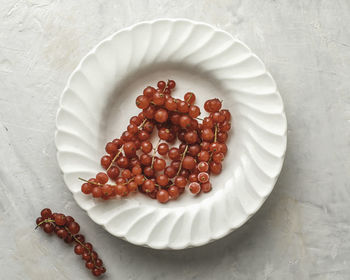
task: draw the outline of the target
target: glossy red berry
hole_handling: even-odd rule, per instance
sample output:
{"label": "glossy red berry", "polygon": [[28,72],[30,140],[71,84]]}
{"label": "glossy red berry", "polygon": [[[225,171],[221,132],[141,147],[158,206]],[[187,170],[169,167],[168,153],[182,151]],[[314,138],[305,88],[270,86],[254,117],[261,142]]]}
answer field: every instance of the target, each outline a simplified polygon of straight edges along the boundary
{"label": "glossy red berry", "polygon": [[103,172],[99,172],[98,174],[97,172],[96,178],[97,182],[103,184],[107,183],[108,182],[108,178],[107,174]]}
{"label": "glossy red berry", "polygon": [[92,192],[92,194],[94,198],[98,198],[101,197],[102,193],[102,191],[100,187],[93,187]]}
{"label": "glossy red berry", "polygon": [[174,89],[176,85],[176,84],[174,80],[169,80],[168,83],[168,88],[170,89]]}
{"label": "glossy red berry", "polygon": [[156,93],[156,89],[150,86],[146,87],[143,91],[143,95],[149,98],[153,98],[151,97]]}
{"label": "glossy red berry", "polygon": [[156,179],[157,184],[163,187],[167,186],[169,181],[169,177],[165,174],[161,174],[157,176]]}
{"label": "glossy red berry", "polygon": [[166,87],[166,83],[163,81],[159,81],[157,84],[158,88],[161,90],[162,90]]}
{"label": "glossy red berry", "polygon": [[147,108],[149,106],[150,102],[149,97],[148,99],[145,95],[141,95],[136,98],[136,104],[138,108],[143,109]]}
{"label": "glossy red berry", "polygon": [[184,99],[186,103],[193,105],[195,103],[196,97],[194,93],[192,92],[188,92],[184,95]]}
{"label": "glossy red berry", "polygon": [[48,208],[46,208],[41,211],[41,216],[43,219],[47,219],[52,217],[52,211]]}
{"label": "glossy red berry", "polygon": [[153,191],[154,189],[155,191],[155,184],[152,180],[148,179],[143,183],[142,188],[144,192],[149,193]]}
{"label": "glossy red berry", "polygon": [[157,122],[162,123],[166,122],[168,119],[168,114],[167,110],[166,110],[162,108],[158,109],[155,113],[154,118]]}
{"label": "glossy red berry", "polygon": [[201,187],[199,183],[195,182],[193,182],[189,184],[189,189],[192,194],[196,195],[201,191]]}
{"label": "glossy red berry", "polygon": [[200,172],[198,175],[198,181],[201,183],[205,183],[209,181],[209,174],[205,172]]}
{"label": "glossy red berry", "polygon": [[112,161],[111,157],[106,155],[107,156],[103,156],[101,159],[101,166],[106,169],[109,167]]}
{"label": "glossy red berry", "polygon": [[200,108],[198,106],[192,105],[189,108],[189,116],[193,118],[197,118],[200,114],[201,112],[200,113]]}
{"label": "glossy red berry", "polygon": [[179,188],[176,186],[174,185],[170,187],[169,186],[168,193],[170,197],[170,198],[175,199],[177,199],[179,195]]}
{"label": "glossy red berry", "polygon": [[209,164],[207,162],[203,161],[201,161],[197,166],[198,170],[201,172],[207,172],[209,168]]}
{"label": "glossy red berry", "polygon": [[201,190],[205,193],[210,192],[212,188],[211,184],[210,182],[206,182],[206,183],[201,184]]}
{"label": "glossy red berry", "polygon": [[66,218],[65,215],[61,214],[57,214],[59,215],[56,215],[55,219],[55,223],[60,226],[61,226],[65,225],[67,221],[66,222]]}
{"label": "glossy red berry", "polygon": [[222,168],[222,164],[221,163],[217,163],[213,161],[211,162],[210,163],[210,170],[213,174],[217,174],[216,175],[221,173]]}
{"label": "glossy red berry", "polygon": [[185,188],[186,184],[187,186],[187,181],[185,177],[181,176],[177,176],[175,179],[175,185],[180,188]]}
{"label": "glossy red berry", "polygon": [[190,170],[194,169],[196,166],[196,162],[194,158],[190,156],[185,156],[183,160],[183,165],[182,163],[183,168]]}
{"label": "glossy red berry", "polygon": [[163,190],[159,190],[157,193],[157,200],[162,203],[164,203],[168,202],[169,198],[169,194],[168,191],[161,189]]}

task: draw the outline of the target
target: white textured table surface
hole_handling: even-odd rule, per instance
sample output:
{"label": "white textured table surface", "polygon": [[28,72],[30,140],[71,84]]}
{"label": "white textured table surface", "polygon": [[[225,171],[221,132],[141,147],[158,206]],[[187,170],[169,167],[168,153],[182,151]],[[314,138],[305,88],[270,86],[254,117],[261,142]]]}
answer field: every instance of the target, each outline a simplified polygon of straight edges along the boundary
{"label": "white textured table surface", "polygon": [[[350,279],[350,159],[350,28],[350,5],[348,0],[330,1],[184,1],[102,1],[2,0],[0,6],[0,191],[0,264],[2,268],[1,279],[89,279],[90,275],[72,249],[53,236],[48,238],[43,232],[33,230],[35,219],[43,207],[48,206],[57,211],[71,214],[81,223],[83,232],[96,247],[108,269],[105,279],[339,279]],[[64,185],[56,160],[54,143],[55,117],[59,97],[69,75],[83,56],[102,39],[121,28],[142,20],[154,19],[158,17],[184,17],[207,22],[226,30],[246,43],[262,58],[276,80],[285,103],[289,126],[287,156],[282,173],[274,191],[261,210],[241,229],[218,241],[203,247],[181,251],[158,251],[134,246],[112,236],[91,221],[77,205]]]}

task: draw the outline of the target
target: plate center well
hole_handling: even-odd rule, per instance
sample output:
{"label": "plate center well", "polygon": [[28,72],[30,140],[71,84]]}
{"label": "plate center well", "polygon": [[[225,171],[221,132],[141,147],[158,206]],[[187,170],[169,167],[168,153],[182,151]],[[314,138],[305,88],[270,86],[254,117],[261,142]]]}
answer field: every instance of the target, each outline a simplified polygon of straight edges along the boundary
{"label": "plate center well", "polygon": [[[203,109],[204,102],[208,99],[216,97],[224,101],[223,108],[229,109],[233,115],[234,107],[234,95],[224,90],[220,85],[219,81],[202,72],[198,68],[183,65],[169,64],[159,64],[152,66],[148,66],[131,73],[126,77],[116,84],[114,89],[106,100],[100,127],[101,142],[99,148],[103,154],[105,143],[119,137],[126,129],[131,117],[138,114],[141,110],[136,107],[135,102],[136,97],[142,93],[144,88],[149,85],[156,87],[157,81],[162,80],[173,79],[176,83],[176,87],[171,96],[183,99],[184,94],[189,91],[194,92],[196,96],[196,105],[200,107],[201,111],[201,119],[209,114]],[[223,170],[221,174],[217,176],[212,176],[211,181],[213,185],[213,190],[209,193],[194,197],[189,193],[183,195],[176,201],[172,201],[164,205],[158,203],[141,194],[132,195],[127,199],[134,199],[143,203],[152,204],[158,207],[178,207],[186,205],[192,205],[210,197],[222,189],[227,182],[234,180],[234,171],[238,163],[237,157],[234,148],[236,146],[235,133],[230,132],[228,141],[229,151],[223,163]],[[158,140],[156,127],[151,140],[155,146]],[[178,141],[174,144],[169,144],[169,146],[178,146]],[[235,130],[233,121],[231,131]]]}

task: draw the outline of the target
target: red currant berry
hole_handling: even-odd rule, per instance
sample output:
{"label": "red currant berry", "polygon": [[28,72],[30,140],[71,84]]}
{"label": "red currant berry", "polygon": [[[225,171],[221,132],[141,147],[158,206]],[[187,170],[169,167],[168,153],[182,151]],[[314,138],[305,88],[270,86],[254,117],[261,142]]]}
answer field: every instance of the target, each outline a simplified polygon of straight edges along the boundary
{"label": "red currant berry", "polygon": [[150,98],[156,93],[156,89],[150,86],[146,87],[143,91],[143,95],[144,95],[149,98]]}
{"label": "red currant berry", "polygon": [[198,160],[202,162],[207,162],[209,160],[210,156],[209,152],[204,150],[203,150],[199,152],[198,156]]}
{"label": "red currant berry", "polygon": [[168,202],[169,198],[169,194],[168,191],[161,189],[163,190],[159,190],[157,193],[157,200],[162,203],[164,203]]}
{"label": "red currant berry", "polygon": [[187,181],[185,177],[181,176],[177,176],[175,179],[175,185],[180,188],[185,188],[186,184],[187,186]]}
{"label": "red currant berry", "polygon": [[155,191],[155,184],[152,180],[148,179],[143,183],[142,188],[144,192],[149,193],[153,191],[154,189]]}
{"label": "red currant berry", "polygon": [[143,172],[145,176],[149,178],[153,178],[155,174],[155,171],[152,167],[148,166],[144,168]]}
{"label": "red currant berry", "polygon": [[168,192],[171,198],[173,199],[177,199],[179,195],[179,189],[178,187],[173,185],[174,186],[169,187]]}
{"label": "red currant berry", "polygon": [[168,83],[168,88],[170,89],[174,89],[176,85],[176,84],[174,80],[169,80]]}
{"label": "red currant berry", "polygon": [[43,219],[47,219],[52,217],[52,211],[48,208],[44,208],[41,212],[41,216]]}
{"label": "red currant berry", "polygon": [[156,92],[154,95],[152,100],[154,104],[160,106],[164,105],[165,101],[165,97],[163,93],[159,92]]}
{"label": "red currant berry", "polygon": [[185,156],[183,160],[182,167],[183,165],[183,168],[190,170],[194,169],[196,166],[196,162],[194,158],[190,156]]}
{"label": "red currant berry", "polygon": [[116,144],[112,142],[108,142],[105,147],[105,151],[109,154],[116,154],[118,152],[118,148],[117,144]]}
{"label": "red currant berry", "polygon": [[198,181],[201,183],[205,183],[209,181],[209,174],[205,172],[200,172],[198,175]]}
{"label": "red currant berry", "polygon": [[166,163],[164,159],[160,159],[158,158],[154,160],[154,162],[153,167],[155,171],[163,171],[161,170],[165,169],[166,165]]}
{"label": "red currant berry", "polygon": [[82,255],[84,252],[84,247],[82,245],[78,244],[74,247],[74,252],[78,255]]}
{"label": "red currant berry", "polygon": [[201,191],[201,187],[199,183],[195,182],[193,182],[189,184],[189,189],[192,194],[196,195]]}
{"label": "red currant berry", "polygon": [[129,164],[129,161],[127,157],[123,156],[122,156],[117,159],[117,163],[120,168],[127,168]]}
{"label": "red currant berry", "polygon": [[201,114],[200,109],[198,106],[192,105],[189,108],[189,116],[193,118],[196,118]]}
{"label": "red currant berry", "polygon": [[53,232],[55,227],[54,226],[53,224],[49,223],[45,223],[43,227],[44,232],[48,233],[52,233]]}
{"label": "red currant berry", "polygon": [[169,181],[169,177],[168,176],[164,174],[161,174],[157,176],[156,180],[157,184],[158,184],[163,187],[167,186]]}
{"label": "red currant berry", "polygon": [[57,236],[62,239],[66,239],[68,235],[68,232],[64,229],[58,229],[56,233]]}
{"label": "red currant berry", "polygon": [[217,153],[216,152],[213,156],[213,158],[212,158],[214,162],[219,163],[221,163],[224,159],[224,154],[221,152]]}
{"label": "red currant berry", "polygon": [[150,100],[145,96],[143,95],[141,95],[136,98],[136,104],[138,108],[143,109],[147,108],[149,106],[150,102]]}
{"label": "red currant berry", "polygon": [[164,173],[166,175],[170,178],[172,178],[176,176],[176,174],[177,170],[171,166],[169,166],[165,168]]}
{"label": "red currant berry", "polygon": [[162,90],[166,87],[166,83],[163,81],[159,81],[157,84],[158,88],[161,90]]}
{"label": "red currant berry", "polygon": [[80,227],[79,224],[73,221],[74,222],[72,222],[68,224],[68,228],[71,233],[71,234],[75,235],[76,234],[80,231]]}
{"label": "red currant berry", "polygon": [[136,182],[134,181],[130,181],[132,182],[129,182],[127,186],[128,190],[129,193],[134,192],[136,192],[138,188],[138,186]]}
{"label": "red currant berry", "polygon": [[216,175],[221,173],[222,168],[222,164],[221,163],[217,163],[213,161],[210,164],[210,170],[213,174],[217,174]]}
{"label": "red currant berry", "polygon": [[165,101],[165,108],[169,110],[170,111],[176,111],[177,107],[177,104],[174,98],[171,97],[169,98]]}
{"label": "red currant berry", "polygon": [[209,164],[207,162],[203,161],[201,161],[197,166],[198,170],[201,172],[207,172],[209,168]]}
{"label": "red currant berry", "polygon": [[182,113],[188,113],[189,109],[189,107],[188,103],[185,102],[185,101],[179,100],[181,101],[177,102],[177,110]]}
{"label": "red currant berry", "polygon": [[101,159],[101,166],[106,169],[109,167],[112,161],[111,157],[106,155],[107,156],[103,156]]}
{"label": "red currant berry", "polygon": [[140,175],[136,175],[134,181],[137,185],[142,185],[145,180],[143,175],[141,173]]}
{"label": "red currant berry", "polygon": [[184,140],[185,140],[187,144],[193,144],[197,142],[198,140],[198,135],[196,131],[194,129],[193,131],[189,131],[185,133]]}
{"label": "red currant berry", "polygon": [[119,168],[115,166],[113,166],[109,169],[108,169],[107,173],[108,177],[112,179],[113,180],[114,180],[119,176],[120,172]]}
{"label": "red currant berry", "polygon": [[123,197],[128,195],[128,188],[124,185],[118,184],[118,186],[117,184],[115,188],[116,190],[116,194]]}
{"label": "red currant berry", "polygon": [[154,115],[156,111],[155,107],[151,105],[152,106],[150,106],[147,108],[143,110],[143,112],[146,118],[149,119],[153,119],[154,117]]}
{"label": "red currant berry", "polygon": [[188,92],[184,95],[184,99],[186,103],[193,105],[196,99],[196,98],[195,94],[191,92]]}
{"label": "red currant berry", "polygon": [[191,118],[187,115],[183,115],[182,117],[181,115],[179,122],[180,126],[184,129],[189,128],[191,125]]}
{"label": "red currant berry", "polygon": [[62,226],[66,224],[66,219],[65,215],[61,214],[57,214],[59,215],[56,215],[55,219],[55,223],[60,226]]}
{"label": "red currant berry", "polygon": [[97,187],[93,187],[92,192],[93,197],[97,198],[100,197],[101,197],[102,193],[101,188],[96,186]]}
{"label": "red currant berry", "polygon": [[211,183],[210,182],[206,182],[206,183],[201,184],[201,188],[204,193],[210,192],[212,188],[211,185]]}
{"label": "red currant berry", "polygon": [[166,122],[168,119],[168,114],[167,110],[166,110],[162,108],[158,109],[155,113],[154,118],[157,122],[162,123]]}
{"label": "red currant berry", "polygon": [[152,161],[152,157],[147,154],[142,154],[140,157],[140,161],[141,165],[146,166],[150,166]]}
{"label": "red currant berry", "polygon": [[193,174],[195,173],[189,175],[189,181],[192,182],[197,182],[198,180],[197,176],[198,178],[198,174]]}
{"label": "red currant berry", "polygon": [[108,182],[108,178],[107,174],[103,172],[99,172],[98,174],[97,172],[96,178],[97,182],[103,184],[107,183]]}
{"label": "red currant berry", "polygon": [[126,157],[130,158],[131,157],[135,156],[136,154],[136,147],[135,143],[130,141],[131,142],[126,142],[123,147],[124,152]]}
{"label": "red currant berry", "polygon": [[201,132],[201,134],[202,140],[210,142],[212,141],[214,137],[214,133],[212,129],[206,128],[204,128]]}
{"label": "red currant berry", "polygon": [[159,144],[157,150],[160,155],[166,155],[168,153],[169,149],[169,148],[168,144],[164,143],[160,143],[162,144]]}

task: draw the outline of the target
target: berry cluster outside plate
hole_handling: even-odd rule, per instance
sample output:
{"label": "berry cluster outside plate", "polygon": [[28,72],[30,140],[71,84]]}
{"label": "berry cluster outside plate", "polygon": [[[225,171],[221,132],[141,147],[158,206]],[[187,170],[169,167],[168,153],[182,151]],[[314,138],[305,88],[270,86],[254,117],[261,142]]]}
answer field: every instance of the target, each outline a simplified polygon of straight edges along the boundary
{"label": "berry cluster outside plate", "polygon": [[41,211],[41,216],[36,219],[37,228],[39,227],[43,229],[45,233],[50,234],[54,232],[58,237],[64,240],[64,242],[69,243],[76,242],[74,249],[75,254],[80,255],[85,262],[85,266],[90,270],[94,276],[99,276],[105,273],[106,270],[101,259],[98,258],[98,254],[94,251],[91,243],[85,242],[85,238],[83,234],[79,234],[80,229],[80,225],[75,221],[73,217],[69,216],[59,213],[52,213],[51,209],[46,208]]}

